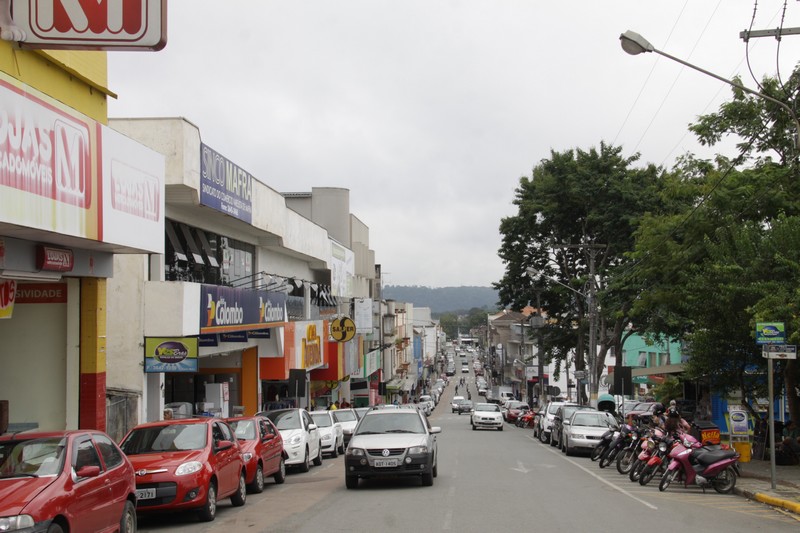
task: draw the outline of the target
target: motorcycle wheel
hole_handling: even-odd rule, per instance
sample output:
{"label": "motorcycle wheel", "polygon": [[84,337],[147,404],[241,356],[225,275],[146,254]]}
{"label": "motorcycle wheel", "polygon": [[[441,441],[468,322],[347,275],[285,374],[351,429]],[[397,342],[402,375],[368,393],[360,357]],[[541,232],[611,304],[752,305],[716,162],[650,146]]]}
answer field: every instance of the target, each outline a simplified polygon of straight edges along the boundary
{"label": "motorcycle wheel", "polygon": [[645,461],[640,460],[638,456],[633,465],[629,474],[629,480],[636,483],[639,479],[643,470],[647,466]]}
{"label": "motorcycle wheel", "polygon": [[616,462],[616,466],[619,473],[624,475],[629,473],[633,465],[633,463],[636,453],[636,449],[627,448],[617,456]]}
{"label": "motorcycle wheel", "polygon": [[607,447],[607,445],[603,444],[598,444],[592,451],[590,457],[592,461],[596,461],[602,456],[605,451]]}
{"label": "motorcycle wheel", "polygon": [[655,476],[659,467],[647,465],[640,475],[639,480],[639,484],[642,486],[646,486]]}
{"label": "motorcycle wheel", "polygon": [[669,471],[663,475],[659,484],[659,491],[663,492],[667,489],[670,484],[675,480],[677,476],[679,471],[678,469],[674,469]]}
{"label": "motorcycle wheel", "polygon": [[603,457],[601,457],[599,465],[600,468],[604,468],[609,465],[615,460],[618,453],[618,449],[617,447],[607,450]]}
{"label": "motorcycle wheel", "polygon": [[733,467],[729,466],[714,479],[712,481],[713,488],[720,494],[728,494],[733,490],[736,484],[736,474]]}

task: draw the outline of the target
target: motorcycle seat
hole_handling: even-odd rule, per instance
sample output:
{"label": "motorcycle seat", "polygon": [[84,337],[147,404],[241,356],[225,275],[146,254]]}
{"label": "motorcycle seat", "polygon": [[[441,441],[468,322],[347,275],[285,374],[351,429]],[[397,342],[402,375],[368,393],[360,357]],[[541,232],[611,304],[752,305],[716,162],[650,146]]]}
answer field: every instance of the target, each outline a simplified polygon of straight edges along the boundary
{"label": "motorcycle seat", "polygon": [[736,451],[734,450],[712,449],[700,448],[692,451],[691,458],[695,460],[700,464],[705,465],[709,465],[721,460],[730,458],[736,456]]}

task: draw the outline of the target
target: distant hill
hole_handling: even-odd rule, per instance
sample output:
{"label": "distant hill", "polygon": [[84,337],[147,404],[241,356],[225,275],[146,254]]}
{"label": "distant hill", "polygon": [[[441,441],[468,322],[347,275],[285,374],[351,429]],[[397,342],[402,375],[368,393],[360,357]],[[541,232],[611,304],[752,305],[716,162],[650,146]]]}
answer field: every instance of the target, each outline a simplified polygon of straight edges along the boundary
{"label": "distant hill", "polygon": [[412,303],[416,307],[430,307],[432,314],[436,315],[446,312],[468,311],[473,308],[486,308],[493,311],[497,308],[498,294],[496,290],[490,287],[469,286],[434,288],[419,286],[402,286],[384,285],[383,290],[383,297],[387,299],[393,299],[398,301]]}

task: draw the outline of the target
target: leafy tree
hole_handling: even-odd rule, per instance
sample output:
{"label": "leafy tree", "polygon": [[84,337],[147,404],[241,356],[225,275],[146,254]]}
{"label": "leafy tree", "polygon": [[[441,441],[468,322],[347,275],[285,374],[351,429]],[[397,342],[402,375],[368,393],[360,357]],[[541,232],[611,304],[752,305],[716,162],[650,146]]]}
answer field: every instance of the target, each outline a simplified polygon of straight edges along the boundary
{"label": "leafy tree", "polygon": [[[603,361],[608,350],[613,347],[621,347],[629,319],[629,310],[638,293],[637,286],[630,284],[613,286],[608,282],[630,263],[625,254],[633,249],[635,228],[643,215],[657,206],[659,183],[662,170],[652,165],[640,169],[632,168],[639,156],[623,157],[621,148],[601,143],[599,149],[554,151],[534,168],[531,177],[522,177],[514,195],[518,214],[503,219],[499,228],[504,240],[498,254],[507,266],[504,276],[495,286],[502,304],[519,309],[539,299],[550,320],[543,332],[545,346],[558,371],[570,352],[575,352],[576,369],[587,369],[589,317],[588,297],[595,282],[598,306],[597,340],[599,361]],[[604,367],[598,363],[595,385]],[[593,262],[596,279],[590,280],[590,270]]]}

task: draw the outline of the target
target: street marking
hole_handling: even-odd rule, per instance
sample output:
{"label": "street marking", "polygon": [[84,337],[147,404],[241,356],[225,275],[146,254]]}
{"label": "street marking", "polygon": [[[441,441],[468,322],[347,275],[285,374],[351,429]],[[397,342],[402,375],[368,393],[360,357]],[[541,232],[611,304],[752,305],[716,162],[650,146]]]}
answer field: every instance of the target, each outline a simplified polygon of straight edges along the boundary
{"label": "street marking", "polygon": [[523,464],[522,461],[517,460],[517,468],[511,468],[511,470],[517,471],[522,473],[525,474],[529,473],[531,470],[527,469]]}
{"label": "street marking", "polygon": [[[656,510],[658,509],[658,507],[650,503],[635,496],[628,491],[610,482],[571,459],[567,457],[561,457],[561,458],[582,470],[608,486],[651,509]],[[556,450],[547,449],[548,453],[556,454]],[[536,440],[529,436],[530,440]]]}
{"label": "street marking", "polygon": [[448,510],[445,514],[444,523],[443,521],[442,528],[444,530],[450,530],[452,527],[452,520],[453,512],[452,510]]}

